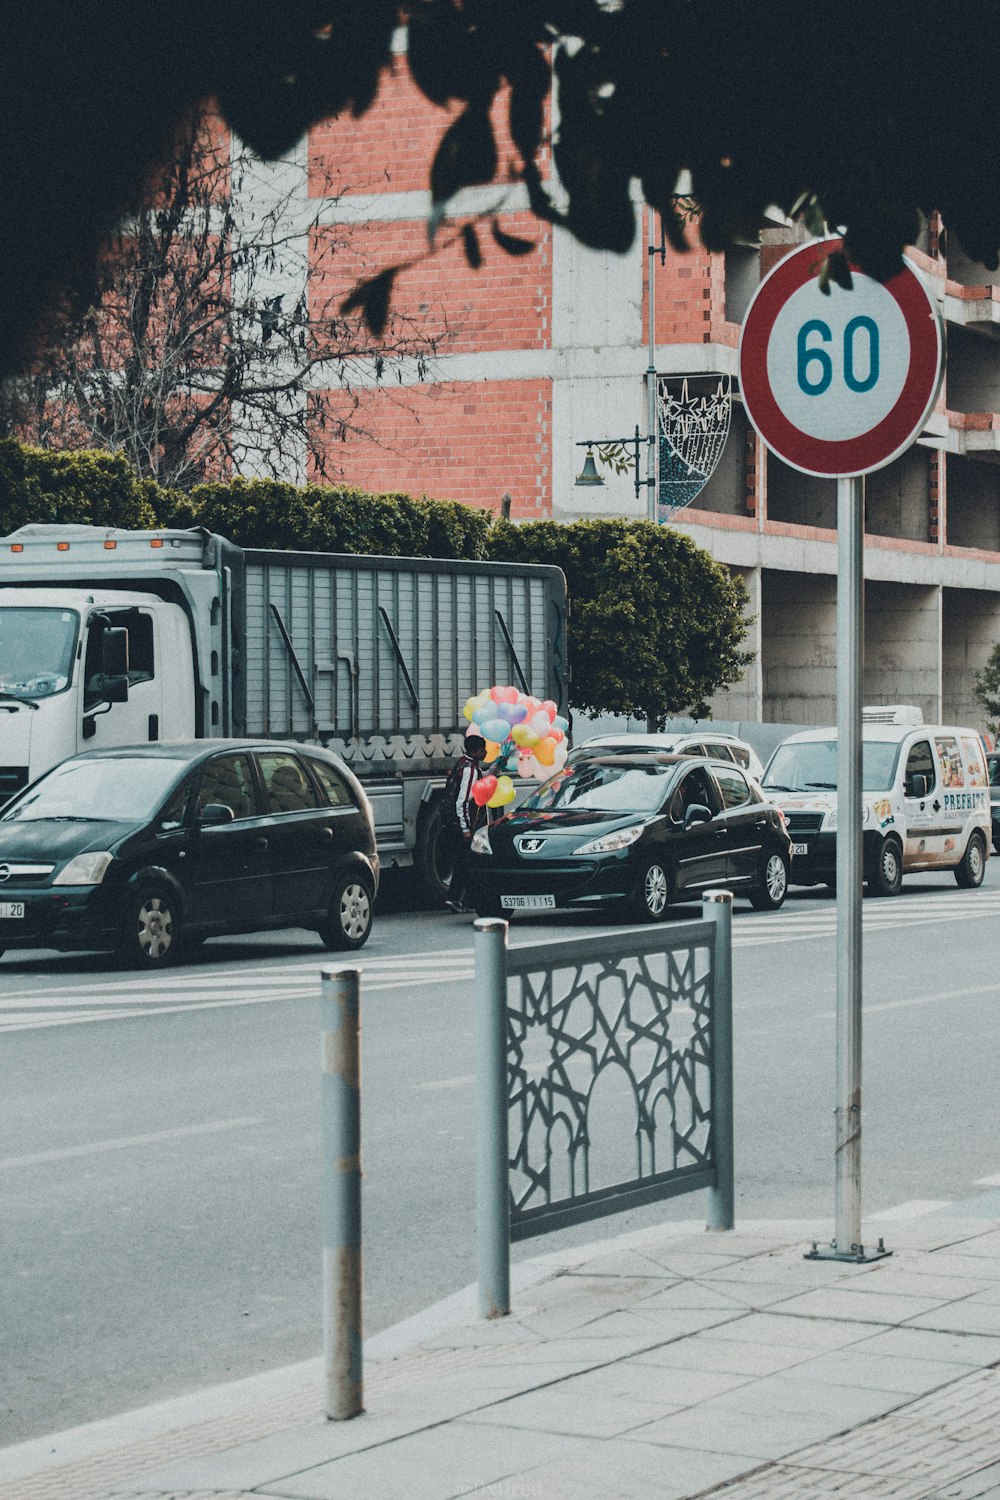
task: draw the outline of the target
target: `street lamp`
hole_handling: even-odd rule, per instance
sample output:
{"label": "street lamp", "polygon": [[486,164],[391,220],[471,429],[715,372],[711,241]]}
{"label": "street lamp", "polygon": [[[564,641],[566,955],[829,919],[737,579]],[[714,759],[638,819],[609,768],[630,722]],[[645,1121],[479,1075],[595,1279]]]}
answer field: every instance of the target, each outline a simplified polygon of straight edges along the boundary
{"label": "street lamp", "polygon": [[[633,471],[635,496],[639,497],[643,488],[647,488],[647,517],[655,520],[655,457],[650,450],[657,440],[654,430],[643,436],[637,424],[632,437],[591,439],[579,441],[575,445],[587,448],[583,466],[575,481],[576,487],[601,487],[605,482],[598,469],[594,456],[594,449],[601,464],[613,468],[618,475]],[[647,450],[646,477],[641,476],[641,453],[644,446]]]}

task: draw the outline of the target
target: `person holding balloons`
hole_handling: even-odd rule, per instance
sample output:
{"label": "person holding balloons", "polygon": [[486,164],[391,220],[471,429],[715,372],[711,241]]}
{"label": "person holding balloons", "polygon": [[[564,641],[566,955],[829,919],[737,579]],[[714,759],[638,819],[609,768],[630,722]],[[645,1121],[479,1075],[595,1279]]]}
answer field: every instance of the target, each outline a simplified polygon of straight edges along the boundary
{"label": "person holding balloons", "polygon": [[483,775],[482,764],[487,748],[486,739],[470,731],[465,737],[463,753],[449,774],[445,789],[445,813],[451,829],[452,851],[452,875],[449,898],[444,903],[449,910],[459,913],[467,912],[465,901],[470,844],[474,833],[485,813],[480,810],[486,805],[473,795]]}

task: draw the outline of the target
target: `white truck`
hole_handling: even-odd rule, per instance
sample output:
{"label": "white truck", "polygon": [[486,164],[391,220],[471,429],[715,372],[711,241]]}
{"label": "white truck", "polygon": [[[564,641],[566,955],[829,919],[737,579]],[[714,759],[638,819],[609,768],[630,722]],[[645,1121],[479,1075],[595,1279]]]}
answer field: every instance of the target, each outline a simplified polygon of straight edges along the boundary
{"label": "white truck", "polygon": [[444,896],[450,871],[438,797],[450,764],[461,751],[464,702],[484,686],[507,681],[567,709],[565,578],[556,567],[243,549],[202,529],[140,532],[90,526],[25,526],[0,540],[0,803],[66,757],[86,748],[193,737],[269,738],[320,742],[342,755],[361,780],[372,803],[382,866],[414,866],[432,898]]}

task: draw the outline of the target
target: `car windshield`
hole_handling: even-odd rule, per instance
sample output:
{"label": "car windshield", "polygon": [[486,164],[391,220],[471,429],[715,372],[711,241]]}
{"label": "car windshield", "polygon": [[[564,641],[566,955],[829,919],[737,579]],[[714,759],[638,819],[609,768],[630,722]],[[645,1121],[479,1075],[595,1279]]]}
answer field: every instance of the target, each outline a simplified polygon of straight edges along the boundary
{"label": "car windshield", "polygon": [[[787,742],[777,749],[761,783],[765,790],[807,791],[812,790],[837,790],[837,740],[830,739],[821,741]],[[894,741],[864,741],[863,746],[862,782],[864,791],[885,791],[891,788],[898,747]]]}
{"label": "car windshield", "polygon": [[662,803],[674,767],[621,765],[591,762],[584,760],[568,766],[524,802],[523,808],[535,811],[570,810],[592,810],[626,813],[646,813],[657,810]]}
{"label": "car windshield", "polygon": [[75,611],[54,608],[13,606],[0,609],[0,692],[33,699],[52,695],[65,689],[69,685],[80,620]]}
{"label": "car windshield", "polygon": [[988,762],[989,772],[989,781],[991,787],[1000,787],[1000,757],[990,757]]}
{"label": "car windshield", "polygon": [[64,762],[19,797],[0,817],[0,821],[69,820],[81,819],[114,822],[148,821],[184,768],[184,763],[175,758],[117,757],[79,758]]}

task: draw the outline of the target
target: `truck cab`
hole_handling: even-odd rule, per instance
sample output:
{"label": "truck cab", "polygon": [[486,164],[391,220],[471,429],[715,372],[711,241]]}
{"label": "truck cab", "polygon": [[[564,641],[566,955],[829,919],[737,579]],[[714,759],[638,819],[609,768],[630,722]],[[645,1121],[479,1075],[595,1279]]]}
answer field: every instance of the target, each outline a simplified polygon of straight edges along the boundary
{"label": "truck cab", "polygon": [[187,622],[179,609],[151,595],[116,590],[31,588],[0,588],[0,804],[60,760],[83,749],[156,741],[164,728],[173,737],[194,735],[195,700],[191,643]]}

